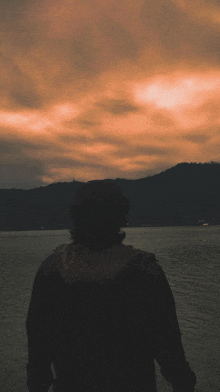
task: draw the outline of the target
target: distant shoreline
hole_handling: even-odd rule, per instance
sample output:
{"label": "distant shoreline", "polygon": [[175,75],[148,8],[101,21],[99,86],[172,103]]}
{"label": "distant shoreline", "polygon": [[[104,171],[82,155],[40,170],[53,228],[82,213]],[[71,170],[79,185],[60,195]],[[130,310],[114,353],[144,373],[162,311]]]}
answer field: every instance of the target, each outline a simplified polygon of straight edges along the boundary
{"label": "distant shoreline", "polygon": [[[171,228],[178,227],[205,227],[203,228],[212,227],[220,227],[220,224],[204,224],[200,225],[173,225],[147,226],[131,226],[124,228],[122,228],[122,230],[138,228],[147,229],[152,228],[173,227]],[[0,230],[0,233],[15,232],[26,232],[37,231],[41,232],[46,231],[68,231],[71,229],[23,229],[19,230]]]}

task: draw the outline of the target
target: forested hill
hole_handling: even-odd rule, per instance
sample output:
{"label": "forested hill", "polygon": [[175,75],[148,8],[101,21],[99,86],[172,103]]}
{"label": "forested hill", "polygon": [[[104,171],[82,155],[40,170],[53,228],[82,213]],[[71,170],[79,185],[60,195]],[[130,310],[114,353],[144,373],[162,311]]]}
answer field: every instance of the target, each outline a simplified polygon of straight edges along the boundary
{"label": "forested hill", "polygon": [[[134,180],[118,179],[114,180],[125,192],[132,202],[129,220],[129,226],[162,226],[185,225],[220,224],[220,163],[207,163],[203,164],[191,163],[181,163],[155,176]],[[39,230],[43,228],[52,230],[61,229],[72,229],[72,223],[69,214],[69,208],[73,202],[74,193],[81,186],[82,182],[75,181],[71,182],[54,183],[47,186],[28,190],[14,189],[0,189],[1,216],[0,227],[1,231],[30,230]]]}

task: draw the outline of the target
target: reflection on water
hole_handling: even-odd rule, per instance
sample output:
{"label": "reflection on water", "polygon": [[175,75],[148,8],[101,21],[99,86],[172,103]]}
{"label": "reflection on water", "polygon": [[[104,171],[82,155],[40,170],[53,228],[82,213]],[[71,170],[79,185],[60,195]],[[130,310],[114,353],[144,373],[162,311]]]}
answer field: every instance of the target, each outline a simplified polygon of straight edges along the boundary
{"label": "reflection on water", "polygon": [[[220,302],[220,295],[219,291],[220,283],[220,226],[202,226],[198,227],[160,227],[126,228],[126,238],[123,243],[155,253],[168,279],[175,298],[177,313],[182,334],[182,339],[187,359],[197,375],[198,381],[196,388],[201,392],[211,391],[216,392],[220,390],[220,378],[219,374],[220,362],[219,358]],[[1,365],[1,372],[0,389],[6,392],[14,390],[21,392],[26,391],[26,379],[27,345],[25,323],[34,277],[40,264],[52,251],[58,245],[71,241],[67,230],[61,230],[51,231],[44,230],[40,231],[12,232],[0,232],[1,251],[0,274],[1,300],[0,346],[2,350],[0,355]],[[158,392],[173,391],[161,376],[157,366],[157,376]]]}

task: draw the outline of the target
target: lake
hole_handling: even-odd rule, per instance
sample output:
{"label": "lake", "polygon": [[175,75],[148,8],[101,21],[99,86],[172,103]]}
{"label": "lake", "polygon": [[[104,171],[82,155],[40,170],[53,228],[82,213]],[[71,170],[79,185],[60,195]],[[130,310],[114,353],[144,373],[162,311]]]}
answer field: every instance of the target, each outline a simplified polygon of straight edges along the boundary
{"label": "lake", "polygon": [[[177,314],[182,334],[182,340],[187,359],[197,376],[197,383],[196,388],[200,392],[219,392],[220,388],[220,279],[220,226],[201,226],[197,227],[155,227],[125,228],[126,236],[124,243],[154,253],[165,273],[170,284],[175,299]],[[25,324],[34,278],[38,268],[42,262],[58,245],[71,242],[68,230],[57,230],[49,231],[43,230],[41,231],[6,232],[0,232],[1,251],[0,274],[1,299],[0,348],[0,363],[1,369],[0,390],[7,392],[27,392],[26,383],[27,343]],[[160,374],[159,368],[156,363],[157,385],[158,392],[171,392],[172,388],[167,383]]]}

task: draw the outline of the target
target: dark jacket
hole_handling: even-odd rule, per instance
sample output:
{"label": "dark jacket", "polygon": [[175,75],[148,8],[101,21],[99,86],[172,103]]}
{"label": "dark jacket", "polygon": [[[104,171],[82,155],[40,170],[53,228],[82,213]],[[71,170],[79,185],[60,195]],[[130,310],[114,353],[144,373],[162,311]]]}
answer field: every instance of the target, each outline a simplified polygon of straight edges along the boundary
{"label": "dark jacket", "polygon": [[[29,392],[46,392],[53,382],[54,389],[60,392],[94,391],[99,392],[156,392],[156,387],[154,358],[160,366],[162,375],[172,386],[175,392],[193,392],[196,381],[196,375],[190,368],[185,356],[181,341],[181,335],[177,319],[174,299],[169,284],[163,271],[153,254],[134,249],[134,258],[127,263],[125,268],[113,279],[106,279],[102,282],[78,280],[71,284],[66,283],[60,269],[56,267],[56,255],[51,255],[42,263],[35,276],[30,304],[27,316],[26,324],[28,344],[27,384]],[[56,372],[56,380],[54,381],[51,369],[52,362]]]}

